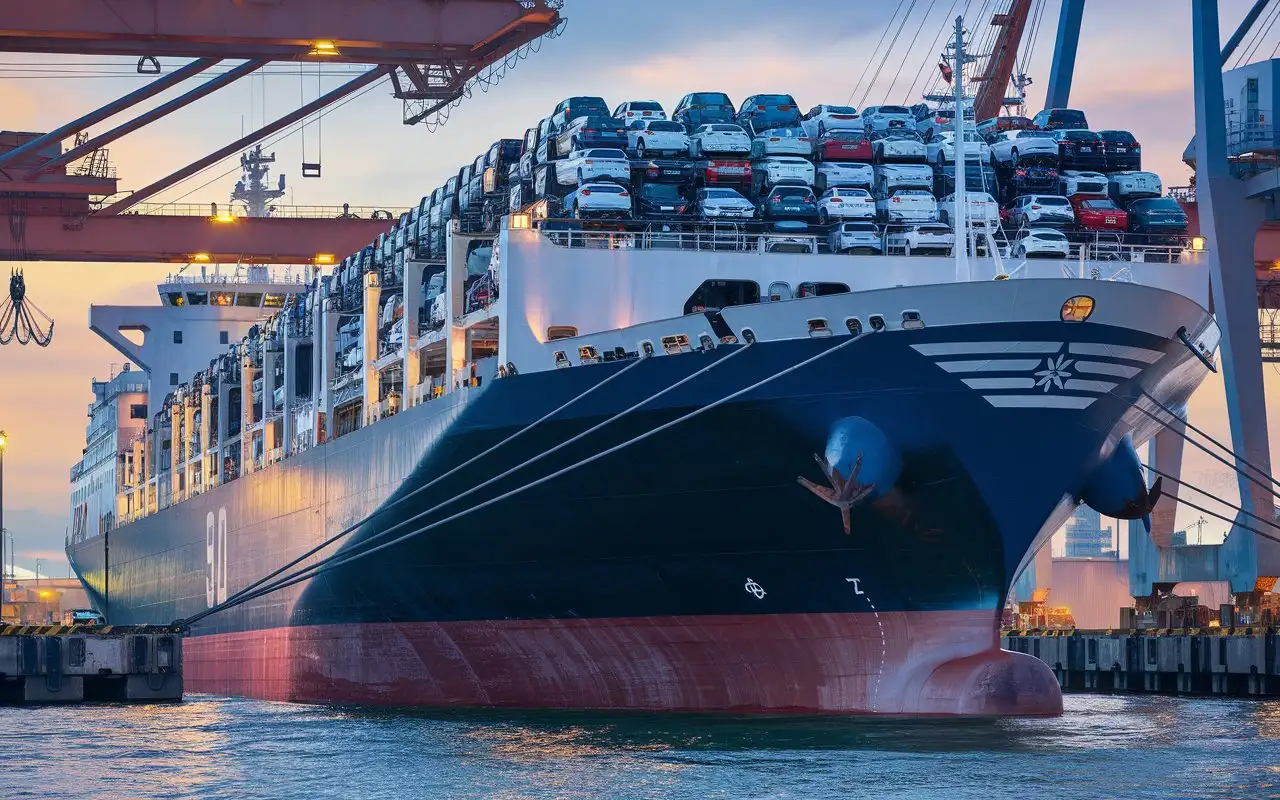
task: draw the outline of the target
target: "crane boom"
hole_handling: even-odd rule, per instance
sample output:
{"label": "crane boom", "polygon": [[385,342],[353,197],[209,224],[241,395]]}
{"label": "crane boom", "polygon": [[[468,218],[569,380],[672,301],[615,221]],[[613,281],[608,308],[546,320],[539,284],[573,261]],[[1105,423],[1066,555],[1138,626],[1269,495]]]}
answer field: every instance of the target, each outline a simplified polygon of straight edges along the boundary
{"label": "crane boom", "polygon": [[1002,108],[1008,86],[1012,77],[1020,44],[1031,10],[1032,0],[1011,0],[1008,12],[992,16],[991,24],[1000,28],[991,53],[986,60],[983,74],[969,80],[980,83],[975,100],[975,120],[980,121],[997,116]]}

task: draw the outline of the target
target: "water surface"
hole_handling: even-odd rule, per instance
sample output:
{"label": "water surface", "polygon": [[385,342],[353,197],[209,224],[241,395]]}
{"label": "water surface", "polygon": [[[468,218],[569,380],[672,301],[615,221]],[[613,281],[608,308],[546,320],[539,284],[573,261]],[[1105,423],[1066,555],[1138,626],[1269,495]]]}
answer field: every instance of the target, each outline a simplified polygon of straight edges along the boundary
{"label": "water surface", "polygon": [[560,713],[378,711],[270,703],[199,695],[172,706],[96,706],[0,709],[0,798],[293,798],[350,800],[400,798],[1042,798],[1280,798],[1280,702],[1077,695],[1068,697],[1062,718],[1024,720],[827,718],[768,718]]}

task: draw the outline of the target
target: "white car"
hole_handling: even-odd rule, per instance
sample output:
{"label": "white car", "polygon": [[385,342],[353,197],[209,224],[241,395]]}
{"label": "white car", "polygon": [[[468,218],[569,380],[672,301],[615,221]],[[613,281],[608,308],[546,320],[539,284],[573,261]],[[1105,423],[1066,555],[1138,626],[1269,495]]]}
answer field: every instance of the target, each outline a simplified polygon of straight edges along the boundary
{"label": "white car", "polygon": [[594,148],[574,151],[564,160],[556,163],[558,184],[576,186],[602,179],[611,179],[623,183],[629,183],[631,174],[631,163],[625,152],[616,148]]}
{"label": "white car", "polygon": [[898,189],[891,194],[876,199],[877,218],[882,222],[936,222],[938,218],[938,204],[931,192],[921,189]]}
{"label": "white car", "polygon": [[857,162],[846,162],[824,161],[816,167],[815,187],[817,191],[823,192],[830,188],[839,187],[858,187],[870,189],[874,186],[874,168],[869,164]]}
{"label": "white car", "polygon": [[[955,162],[955,131],[944,131],[937,134],[927,145],[928,161],[940,166]],[[989,146],[981,136],[972,130],[965,130],[965,138],[964,153],[966,161],[978,161],[983,164],[991,159]]]}
{"label": "white car", "polygon": [[712,154],[719,155],[729,154],[742,155],[749,153],[751,149],[751,139],[740,125],[729,123],[699,125],[689,137],[689,157],[697,158]]}
{"label": "white car", "polygon": [[878,227],[874,223],[860,222],[845,222],[837,226],[829,235],[829,246],[832,252],[837,253],[870,254],[881,254],[883,250],[882,236]]}
{"label": "white car", "polygon": [[631,216],[632,202],[630,193],[626,187],[614,183],[598,182],[583,185],[565,197],[563,203],[564,207],[573,218],[610,217],[614,218]]}
{"label": "white car", "polygon": [[637,120],[650,119],[667,119],[667,115],[660,103],[653,101],[629,101],[621,104],[613,110],[612,116],[623,121],[626,126]]}
{"label": "white car", "polygon": [[1034,130],[1011,130],[998,133],[989,145],[990,159],[996,166],[1015,167],[1020,164],[1033,165],[1056,166],[1059,158],[1059,150],[1057,141],[1053,139],[1050,132]]}
{"label": "white car", "polygon": [[627,131],[628,145],[641,159],[655,154],[682,155],[689,153],[689,138],[681,124],[673,121],[650,119],[633,121]]}
{"label": "white car", "polygon": [[767,156],[784,155],[797,155],[807,157],[811,156],[813,151],[811,139],[807,136],[802,128],[780,128],[763,131],[752,140],[750,153],[752,158],[762,158]]}
{"label": "white car", "polygon": [[873,161],[880,163],[889,162],[925,162],[927,155],[927,147],[918,133],[908,128],[894,128],[874,133],[872,137]]}
{"label": "white car", "polygon": [[1074,210],[1066,197],[1054,195],[1024,195],[1015,199],[1009,210],[1009,224],[1015,230],[1036,226],[1047,227],[1066,227],[1074,224],[1075,220]]}
{"label": "white car", "polygon": [[858,188],[832,188],[826,190],[818,199],[820,224],[827,224],[834,220],[874,220],[877,212],[876,202],[868,190]]}
{"label": "white car", "polygon": [[734,189],[712,187],[699,189],[695,198],[695,207],[699,215],[704,219],[712,220],[729,219],[752,219],[756,213],[755,205]]}
{"label": "white car", "polygon": [[887,130],[892,127],[914,128],[915,118],[908,108],[901,106],[875,106],[864,108],[862,115],[865,129],[870,132]]}
{"label": "white car", "polygon": [[854,130],[861,132],[864,128],[864,122],[854,107],[822,104],[814,107],[802,116],[801,124],[809,137],[816,141],[825,131],[843,129]]}
{"label": "white car", "polygon": [[1011,251],[1014,258],[1050,257],[1059,258],[1069,258],[1070,246],[1068,239],[1061,231],[1045,228],[1030,228],[1019,232],[1013,243]]}
{"label": "white car", "polygon": [[[966,195],[966,204],[968,208],[968,219],[971,226],[979,226],[991,229],[998,228],[1001,222],[998,204],[992,196],[986,192],[968,191]],[[955,195],[951,194],[939,200],[940,218],[943,223],[953,224],[952,219],[955,203]]]}
{"label": "white car", "polygon": [[760,194],[762,190],[775,185],[781,180],[796,180],[812,186],[815,178],[815,168],[811,162],[803,158],[792,156],[771,156],[752,162],[752,180],[755,194]]}
{"label": "white car", "polygon": [[1100,172],[1067,170],[1061,173],[1061,188],[1062,194],[1068,197],[1079,194],[1102,197],[1106,197],[1108,193],[1109,179],[1107,175]]}
{"label": "white car", "polygon": [[885,231],[884,247],[887,252],[900,251],[909,256],[920,253],[947,254],[952,250],[955,240],[954,233],[950,227],[940,224],[923,224]]}

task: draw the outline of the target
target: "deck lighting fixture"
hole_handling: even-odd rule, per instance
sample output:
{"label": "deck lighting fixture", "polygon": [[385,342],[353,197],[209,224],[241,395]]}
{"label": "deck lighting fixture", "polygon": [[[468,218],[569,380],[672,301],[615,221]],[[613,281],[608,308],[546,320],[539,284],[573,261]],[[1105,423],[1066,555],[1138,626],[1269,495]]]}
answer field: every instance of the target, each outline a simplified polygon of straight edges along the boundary
{"label": "deck lighting fixture", "polygon": [[4,431],[0,430],[0,452],[2,452],[6,449],[7,445],[7,436]]}
{"label": "deck lighting fixture", "polygon": [[529,213],[517,213],[511,215],[509,219],[509,229],[515,230],[522,229],[529,229],[531,226],[531,218]]}
{"label": "deck lighting fixture", "polygon": [[316,255],[313,260],[313,263],[317,265],[332,265],[335,260],[334,254],[322,253]]}
{"label": "deck lighting fixture", "polygon": [[207,253],[195,253],[190,257],[190,261],[198,263],[206,263],[210,261],[210,255]]}
{"label": "deck lighting fixture", "polygon": [[313,56],[331,57],[340,55],[340,52],[334,42],[327,40],[317,40],[308,52],[308,55]]}
{"label": "deck lighting fixture", "polygon": [[221,212],[209,218],[212,222],[220,224],[228,224],[236,222],[236,217],[227,212]]}
{"label": "deck lighting fixture", "polygon": [[1191,238],[1190,249],[1197,252],[1205,250],[1205,238],[1201,236],[1195,236]]}

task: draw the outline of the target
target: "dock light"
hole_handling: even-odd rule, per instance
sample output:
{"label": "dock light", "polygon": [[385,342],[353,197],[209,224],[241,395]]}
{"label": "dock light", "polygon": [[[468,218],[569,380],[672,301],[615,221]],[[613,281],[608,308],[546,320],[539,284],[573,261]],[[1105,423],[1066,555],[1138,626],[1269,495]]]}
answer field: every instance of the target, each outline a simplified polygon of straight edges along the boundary
{"label": "dock light", "polygon": [[328,57],[340,55],[340,52],[334,42],[327,40],[317,40],[308,52],[308,55],[315,56],[324,56]]}
{"label": "dock light", "polygon": [[1190,247],[1191,251],[1205,251],[1205,238],[1201,236],[1195,236],[1191,238]]}
{"label": "dock light", "polygon": [[316,255],[313,260],[313,263],[317,265],[331,265],[335,262],[335,258],[334,254],[322,253]]}
{"label": "dock light", "polygon": [[224,224],[234,223],[237,218],[228,212],[221,212],[210,217],[210,220],[215,223]]}
{"label": "dock light", "polygon": [[531,228],[532,221],[529,213],[517,213],[511,215],[509,219],[509,229],[516,230]]}
{"label": "dock light", "polygon": [[190,261],[200,263],[206,263],[210,261],[210,255],[207,253],[196,253],[191,255]]}
{"label": "dock light", "polygon": [[7,447],[7,436],[4,431],[0,431],[0,453]]}

